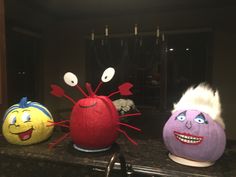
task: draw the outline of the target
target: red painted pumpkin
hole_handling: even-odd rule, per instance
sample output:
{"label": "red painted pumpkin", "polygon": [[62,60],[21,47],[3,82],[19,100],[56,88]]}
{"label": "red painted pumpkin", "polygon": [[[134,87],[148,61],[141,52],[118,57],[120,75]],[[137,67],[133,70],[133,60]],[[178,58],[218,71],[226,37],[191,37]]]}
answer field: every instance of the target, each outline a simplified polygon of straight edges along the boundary
{"label": "red painted pumpkin", "polygon": [[[71,137],[75,148],[82,151],[91,152],[96,152],[105,150],[110,148],[110,147],[116,140],[119,134],[119,133],[123,133],[132,143],[137,144],[124,131],[120,129],[120,124],[130,128],[140,131],[140,129],[121,122],[119,120],[121,116],[119,116],[115,107],[109,97],[115,94],[119,93],[122,95],[130,95],[133,93],[129,90],[133,85],[129,83],[125,83],[119,86],[119,91],[114,92],[107,96],[97,96],[96,93],[102,84],[102,82],[107,82],[111,80],[115,72],[113,68],[109,68],[104,71],[101,80],[95,91],[93,91],[90,84],[86,82],[86,86],[88,93],[88,95],[83,91],[77,83],[78,83],[77,77],[71,73],[66,73],[64,77],[65,82],[69,85],[74,87],[75,86],[81,91],[86,98],[81,99],[76,102],[70,97],[65,94],[63,89],[56,85],[52,85],[52,94],[58,97],[64,96],[69,100],[74,103],[71,115],[71,119],[68,120],[69,124],[70,132],[59,140],[69,136]],[[140,113],[136,113],[134,114],[128,114],[122,117],[132,116],[136,115],[140,115]],[[66,125],[58,123],[54,124],[64,126]],[[58,143],[57,141],[53,146]]]}
{"label": "red painted pumpkin", "polygon": [[80,148],[87,149],[101,149],[109,147],[118,137],[119,121],[119,117],[116,109],[112,102],[108,97],[104,96],[97,96],[93,94],[91,97],[85,98],[78,101],[75,105],[72,111],[71,118],[70,127],[71,133],[71,137],[75,145]]}

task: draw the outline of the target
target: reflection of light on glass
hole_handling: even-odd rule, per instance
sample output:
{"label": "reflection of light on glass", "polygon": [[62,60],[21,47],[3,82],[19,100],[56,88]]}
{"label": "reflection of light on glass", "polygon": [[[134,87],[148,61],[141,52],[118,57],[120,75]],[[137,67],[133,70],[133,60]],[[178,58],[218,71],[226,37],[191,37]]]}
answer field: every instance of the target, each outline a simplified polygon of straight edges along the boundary
{"label": "reflection of light on glass", "polygon": [[169,48],[169,51],[172,51],[170,52],[174,51],[174,48]]}
{"label": "reflection of light on glass", "polygon": [[108,25],[106,25],[105,28],[105,36],[108,36]]}
{"label": "reflection of light on glass", "polygon": [[188,51],[191,49],[187,48],[184,50]]}
{"label": "reflection of light on glass", "polygon": [[156,37],[159,38],[160,34],[159,26],[158,28],[157,26]]}
{"label": "reflection of light on glass", "polygon": [[91,34],[91,40],[94,41],[94,40],[95,35],[93,31]]}
{"label": "reflection of light on glass", "polygon": [[135,37],[138,33],[138,27],[136,23],[134,27],[134,31]]}

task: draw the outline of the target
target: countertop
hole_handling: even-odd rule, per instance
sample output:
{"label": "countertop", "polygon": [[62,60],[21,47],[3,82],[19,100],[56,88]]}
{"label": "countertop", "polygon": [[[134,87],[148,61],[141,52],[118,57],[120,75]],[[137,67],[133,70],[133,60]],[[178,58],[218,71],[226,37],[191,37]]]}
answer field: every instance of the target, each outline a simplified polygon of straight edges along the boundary
{"label": "countertop", "polygon": [[[81,169],[84,167],[89,167],[94,170],[104,169],[112,155],[116,150],[117,146],[119,146],[125,157],[127,164],[130,164],[136,174],[148,174],[154,176],[210,176],[224,176],[231,177],[236,176],[236,141],[227,141],[227,147],[223,155],[213,166],[204,168],[189,167],[178,164],[168,158],[168,152],[163,143],[162,140],[149,138],[138,138],[134,139],[138,142],[137,146],[132,144],[122,136],[121,136],[109,151],[98,153],[85,153],[74,149],[70,138],[64,141],[52,149],[48,149],[48,144],[63,133],[55,134],[48,140],[42,143],[33,145],[23,146],[9,144],[1,135],[0,140],[0,164],[1,176],[8,176],[6,174],[12,174],[9,176],[14,176],[14,173],[25,175],[22,171],[22,169],[27,169],[29,173],[35,174],[29,176],[38,176],[34,173],[40,174],[36,169],[52,170],[51,174],[55,174],[52,168],[56,171],[64,169],[66,173],[60,172],[61,176],[68,176],[68,169],[72,168]],[[27,164],[37,166],[35,169],[32,167],[27,167]],[[115,167],[119,168],[119,163],[116,163]],[[76,173],[70,170],[69,169],[70,173]],[[55,168],[57,163],[59,167]],[[16,171],[21,168],[20,172]],[[20,162],[24,160],[24,164]]]}

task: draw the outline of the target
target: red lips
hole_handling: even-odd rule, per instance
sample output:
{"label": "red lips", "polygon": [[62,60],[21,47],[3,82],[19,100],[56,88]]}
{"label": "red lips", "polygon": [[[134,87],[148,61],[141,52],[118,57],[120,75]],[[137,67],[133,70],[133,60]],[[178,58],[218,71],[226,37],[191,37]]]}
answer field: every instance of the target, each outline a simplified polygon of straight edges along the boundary
{"label": "red lips", "polygon": [[175,131],[174,130],[174,134],[177,140],[181,142],[181,143],[193,145],[196,145],[201,143],[204,137],[202,136],[198,136],[187,133],[182,133]]}

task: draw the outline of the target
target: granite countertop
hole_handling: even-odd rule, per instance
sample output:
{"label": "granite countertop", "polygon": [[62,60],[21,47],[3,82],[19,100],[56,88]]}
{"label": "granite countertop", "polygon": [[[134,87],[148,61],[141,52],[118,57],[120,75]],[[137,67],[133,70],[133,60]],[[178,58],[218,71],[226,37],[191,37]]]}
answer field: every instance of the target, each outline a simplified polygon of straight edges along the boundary
{"label": "granite countertop", "polygon": [[13,145],[6,142],[6,141],[1,135],[0,140],[0,162],[1,168],[5,168],[2,157],[13,157],[17,159],[29,160],[37,161],[37,160],[49,162],[53,164],[59,163],[65,166],[89,166],[101,168],[105,168],[108,162],[115,150],[117,145],[118,144],[125,157],[127,163],[132,165],[133,170],[138,173],[144,173],[156,175],[167,176],[221,176],[219,177],[225,176],[229,177],[232,176],[236,176],[236,141],[229,141],[224,154],[213,166],[205,168],[197,168],[184,166],[174,162],[168,158],[168,152],[163,144],[162,140],[147,138],[138,138],[134,139],[138,142],[137,146],[133,145],[122,136],[118,140],[116,145],[108,151],[100,153],[86,153],[75,150],[72,145],[72,143],[69,138],[52,149],[48,149],[48,145],[51,141],[62,134],[54,134],[52,138],[42,143],[34,145],[26,146]]}

